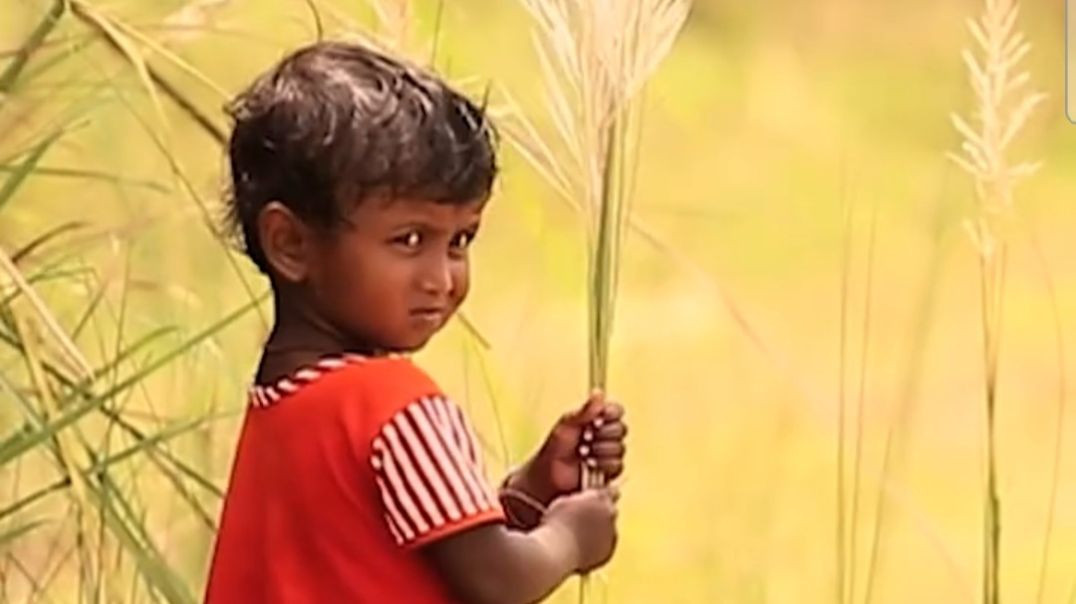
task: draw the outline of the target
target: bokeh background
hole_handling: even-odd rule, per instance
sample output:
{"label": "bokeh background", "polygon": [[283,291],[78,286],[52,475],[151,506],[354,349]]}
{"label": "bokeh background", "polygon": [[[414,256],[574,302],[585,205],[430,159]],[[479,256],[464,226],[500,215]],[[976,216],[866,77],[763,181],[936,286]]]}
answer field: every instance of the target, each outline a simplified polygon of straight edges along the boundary
{"label": "bokeh background", "polygon": [[[982,567],[985,427],[978,257],[962,224],[975,211],[972,180],[944,156],[961,142],[948,116],[971,111],[973,99],[960,53],[973,42],[963,22],[983,10],[976,0],[867,3],[844,0],[746,2],[696,0],[688,24],[647,90],[634,217],[648,236],[630,231],[622,264],[609,391],[626,405],[631,430],[618,555],[598,580],[601,602],[838,602],[835,579],[841,550],[850,602],[966,602],[979,600]],[[0,244],[40,298],[38,308],[5,272],[0,374],[0,602],[148,602],[200,598],[245,394],[271,314],[264,279],[218,235],[226,162],[220,144],[160,87],[147,91],[151,69],[216,128],[226,131],[223,103],[261,70],[296,46],[324,36],[375,35],[499,106],[507,92],[541,129],[549,125],[529,18],[518,3],[483,0],[388,2],[209,0],[109,0],[69,5],[0,97]],[[1005,602],[1071,602],[1076,595],[1076,424],[1070,407],[1076,330],[1076,129],[1064,113],[1064,5],[1054,2],[1024,2],[1018,24],[1034,45],[1025,63],[1034,87],[1048,94],[1010,153],[1044,163],[1020,188],[1006,238],[1010,242],[997,416],[1002,531],[1001,594]],[[464,312],[481,337],[455,321],[417,358],[473,415],[497,474],[529,454],[558,414],[582,402],[586,389],[586,267],[582,221],[506,142],[502,176],[474,252],[474,284]],[[81,403],[58,385],[51,417],[31,369],[39,361],[76,375],[43,319],[45,308],[95,369],[95,409],[16,455],[17,440]],[[0,0],[0,72],[21,60],[18,51],[54,4],[48,0]],[[838,415],[845,402],[845,504],[839,521],[837,498]],[[94,466],[89,486],[63,481],[73,468]],[[579,584],[572,580],[552,601],[575,602]],[[43,151],[32,171],[20,171],[37,148]],[[109,46],[108,31],[127,45]]]}

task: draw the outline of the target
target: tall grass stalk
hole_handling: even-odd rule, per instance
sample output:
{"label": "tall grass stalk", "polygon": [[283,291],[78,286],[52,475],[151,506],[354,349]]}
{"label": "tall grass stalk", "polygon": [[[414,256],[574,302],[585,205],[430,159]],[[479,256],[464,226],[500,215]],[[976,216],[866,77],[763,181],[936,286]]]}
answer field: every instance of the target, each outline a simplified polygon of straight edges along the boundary
{"label": "tall grass stalk", "polygon": [[1032,47],[1015,27],[1019,8],[1014,0],[985,0],[985,9],[979,19],[969,19],[968,27],[977,45],[977,53],[966,49],[963,54],[975,100],[975,108],[970,120],[954,114],[951,121],[963,138],[959,152],[950,152],[948,156],[973,177],[977,204],[975,215],[965,223],[978,255],[980,278],[980,307],[983,344],[986,429],[986,484],[984,496],[984,536],[982,580],[982,597],[985,604],[997,604],[1000,600],[1001,505],[997,479],[996,424],[998,376],[1007,258],[1007,221],[1011,212],[1016,182],[1037,170],[1038,163],[1012,163],[1008,156],[1009,147],[1034,110],[1046,98],[1043,94],[1027,90],[1031,75],[1018,67]]}
{"label": "tall grass stalk", "polygon": [[[123,407],[137,390],[149,401],[144,386],[153,374],[209,340],[263,303],[265,297],[252,294],[250,302],[194,336],[167,343],[160,338],[173,332],[158,328],[127,342],[127,287],[123,287],[119,315],[105,316],[108,277],[95,290],[81,280],[95,272],[84,267],[76,238],[83,224],[75,222],[49,227],[9,253],[10,240],[0,241],[0,391],[4,400],[14,401],[15,423],[0,432],[0,472],[11,477],[11,500],[0,509],[0,593],[6,599],[33,601],[52,596],[54,582],[74,578],[75,585],[54,588],[66,602],[77,596],[78,601],[142,601],[195,602],[192,588],[169,563],[157,537],[153,537],[134,474],[152,469],[153,479],[169,487],[211,531],[214,526],[192,484],[212,495],[220,495],[211,481],[167,449],[167,443],[220,416],[202,415],[191,421],[168,421],[152,416],[153,424],[133,420]],[[35,136],[15,155],[0,142],[0,151],[10,159],[0,181],[0,215],[19,202],[26,182],[45,172],[39,163],[73,127],[66,123]],[[43,46],[55,20],[49,16],[4,71],[4,88],[13,95],[21,94],[37,59],[34,50]],[[84,307],[58,315],[41,285],[77,287],[91,293]],[[95,355],[81,333],[90,326],[101,346]],[[17,539],[32,532],[46,547],[22,545]],[[89,176],[59,167],[69,179]],[[112,184],[120,189],[129,184],[113,178]],[[23,474],[44,480],[19,480]],[[98,244],[109,238],[95,235]]]}
{"label": "tall grass stalk", "polygon": [[847,559],[846,528],[846,510],[845,459],[847,411],[846,388],[847,354],[847,337],[849,318],[849,292],[851,273],[851,253],[854,207],[847,198],[846,188],[842,186],[842,221],[843,227],[841,265],[841,283],[839,309],[838,393],[836,459],[836,516],[835,579],[837,604],[844,604],[847,595],[846,574]]}
{"label": "tall grass stalk", "polygon": [[[588,380],[590,389],[606,389],[621,249],[630,214],[639,149],[640,95],[646,83],[670,49],[690,11],[690,0],[638,0],[630,3],[613,0],[521,0],[534,22],[537,53],[541,64],[550,115],[557,136],[559,153],[552,152],[553,146],[539,141],[537,148],[544,150],[543,174],[557,176],[554,187],[568,196],[585,220],[588,290]],[[583,488],[600,486],[605,478],[583,466]],[[580,598],[586,599],[586,580]]]}
{"label": "tall grass stalk", "polygon": [[1056,288],[1044,252],[1033,232],[1030,239],[1042,273],[1050,305],[1055,337],[1055,355],[1057,370],[1057,414],[1054,429],[1054,439],[1051,460],[1050,481],[1040,567],[1036,593],[1036,603],[1041,603],[1044,598],[1053,534],[1054,523],[1058,500],[1063,439],[1066,422],[1067,382],[1066,376],[1067,360],[1063,324]]}
{"label": "tall grass stalk", "polygon": [[869,352],[873,304],[875,255],[877,235],[877,220],[878,210],[876,204],[872,210],[868,235],[863,307],[860,335],[860,349],[858,384],[856,404],[851,497],[848,546],[849,554],[848,583],[847,595],[849,603],[855,600],[857,581],[859,533],[859,521],[863,447],[863,432],[865,415]]}
{"label": "tall grass stalk", "polygon": [[903,441],[907,436],[914,403],[918,395],[921,384],[926,350],[937,302],[942,270],[949,245],[943,242],[949,219],[945,206],[941,203],[948,179],[946,176],[935,199],[930,254],[926,265],[928,269],[917,297],[910,334],[911,339],[894,410],[890,413],[882,450],[882,460],[876,492],[875,508],[867,564],[863,603],[872,604],[879,570],[884,567],[884,557],[887,552],[883,545],[887,535],[887,519],[891,505],[888,493],[891,474],[899,468],[906,453]]}
{"label": "tall grass stalk", "polygon": [[[86,0],[67,0],[75,17],[83,24],[104,40],[111,52],[126,61],[135,72],[150,101],[156,115],[156,124],[150,124],[136,112],[111,78],[105,78],[106,84],[112,87],[120,101],[129,107],[131,116],[141,124],[146,134],[169,165],[175,182],[184,190],[195,204],[216,241],[222,248],[225,259],[250,300],[257,299],[257,293],[240,267],[225,238],[221,237],[214,226],[216,217],[191,182],[178,157],[173,153],[169,137],[170,128],[164,112],[159,93],[163,93],[181,109],[187,117],[218,144],[223,145],[226,141],[225,133],[182,89],[164,77],[150,62],[150,55],[159,56],[212,92],[222,101],[229,98],[228,93],[209,77],[157,40],[119,19],[108,15]],[[265,329],[268,324],[262,309],[255,309]]]}

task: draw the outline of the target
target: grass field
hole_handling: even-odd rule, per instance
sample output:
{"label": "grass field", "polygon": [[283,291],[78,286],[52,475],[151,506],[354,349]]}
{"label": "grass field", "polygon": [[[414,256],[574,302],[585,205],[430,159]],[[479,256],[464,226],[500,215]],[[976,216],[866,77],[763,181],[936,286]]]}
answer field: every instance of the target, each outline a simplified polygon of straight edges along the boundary
{"label": "grass field", "polygon": [[[640,603],[982,602],[986,452],[979,257],[962,224],[976,211],[973,180],[944,155],[961,144],[948,116],[975,109],[960,51],[974,43],[963,22],[983,11],[981,2],[697,1],[681,37],[647,89],[634,215],[640,226],[626,236],[609,389],[627,406],[631,425],[619,554],[598,580],[601,601]],[[489,86],[494,104],[508,91],[541,129],[549,127],[527,13],[515,2],[414,2],[401,20],[379,24],[373,5],[325,0],[306,2],[129,0],[67,3],[55,26],[40,27],[52,0],[0,0],[0,250],[18,266],[0,276],[0,602],[185,601],[199,598],[248,382],[271,314],[263,278],[213,233],[221,212],[225,159],[211,129],[227,130],[222,103],[286,50],[316,37],[315,7],[326,35],[379,31],[478,95]],[[1003,233],[1008,251],[996,411],[998,491],[1001,503],[1000,601],[1076,602],[1076,427],[1070,410],[1076,327],[1076,127],[1065,119],[1063,3],[1027,2],[1016,24],[1034,45],[1024,62],[1035,88],[1047,94],[1008,152],[1044,165],[1016,189],[1015,207]],[[474,286],[464,310],[489,347],[455,322],[418,356],[421,363],[471,411],[497,472],[526,455],[558,414],[583,400],[587,378],[584,246],[580,221],[511,145],[503,144],[503,175],[474,251]],[[838,506],[838,415],[845,401],[844,502]],[[552,599],[576,602],[576,581]]]}

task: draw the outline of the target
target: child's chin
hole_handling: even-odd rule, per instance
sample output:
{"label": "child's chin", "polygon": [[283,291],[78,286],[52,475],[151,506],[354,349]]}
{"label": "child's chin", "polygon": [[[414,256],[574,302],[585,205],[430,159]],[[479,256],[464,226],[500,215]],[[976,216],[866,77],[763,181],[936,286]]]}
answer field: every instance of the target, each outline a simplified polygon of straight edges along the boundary
{"label": "child's chin", "polygon": [[423,349],[436,332],[409,338],[401,338],[388,348],[397,353],[412,353]]}

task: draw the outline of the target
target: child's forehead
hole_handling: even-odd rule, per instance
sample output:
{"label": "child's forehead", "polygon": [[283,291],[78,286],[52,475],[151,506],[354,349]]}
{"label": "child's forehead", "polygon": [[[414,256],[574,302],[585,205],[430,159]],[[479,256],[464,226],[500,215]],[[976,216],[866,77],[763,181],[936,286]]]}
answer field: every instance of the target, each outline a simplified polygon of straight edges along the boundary
{"label": "child's forehead", "polygon": [[462,221],[470,222],[480,218],[486,204],[485,199],[454,203],[407,197],[379,197],[366,200],[358,204],[352,216],[360,221],[381,223],[420,222],[438,224],[456,224]]}

